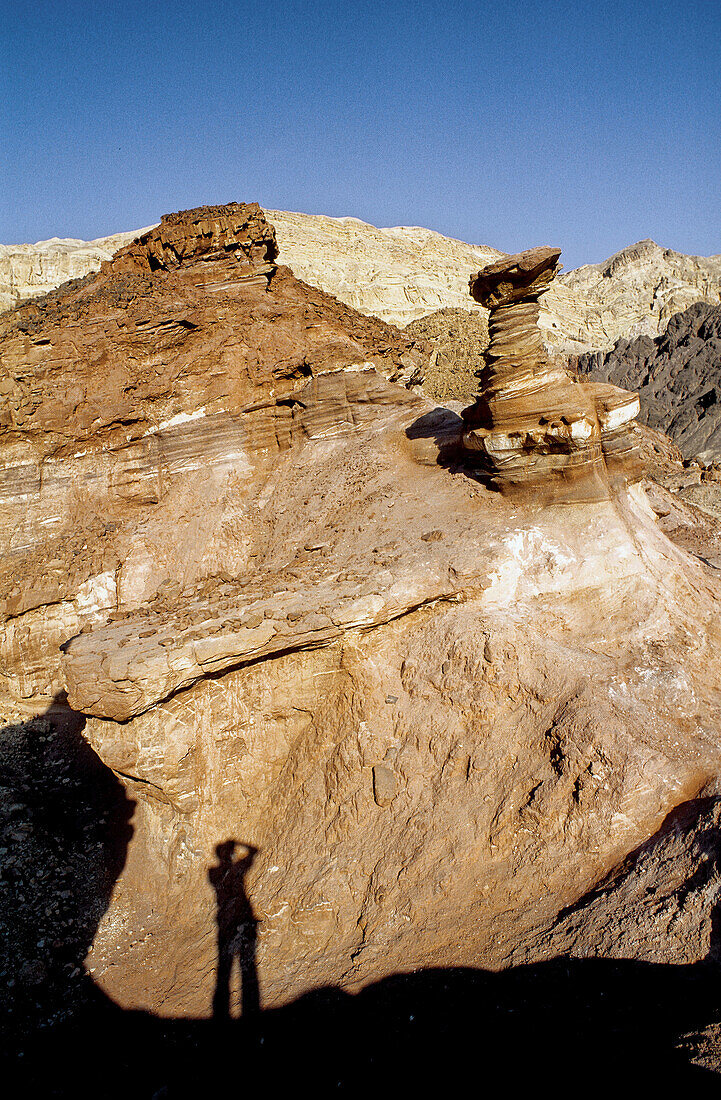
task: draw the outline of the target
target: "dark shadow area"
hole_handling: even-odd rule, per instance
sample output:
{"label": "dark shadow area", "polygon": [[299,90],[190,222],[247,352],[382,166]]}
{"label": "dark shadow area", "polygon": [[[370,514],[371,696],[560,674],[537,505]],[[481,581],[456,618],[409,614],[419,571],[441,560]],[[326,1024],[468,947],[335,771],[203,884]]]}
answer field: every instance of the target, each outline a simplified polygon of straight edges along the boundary
{"label": "dark shadow area", "polygon": [[386,978],[351,996],[336,988],[319,989],[282,1008],[263,1012],[256,1020],[165,1020],[97,1005],[74,1023],[51,1030],[26,1046],[23,1064],[27,1095],[74,1097],[151,1097],[245,1096],[252,1087],[276,1095],[307,1083],[317,1096],[339,1091],[405,1096],[418,1089],[418,1095],[492,1095],[500,1085],[509,1090],[568,1087],[594,1093],[596,1088],[693,1086],[702,1095],[718,1093],[718,1074],[692,1065],[679,1037],[718,1018],[719,969],[709,964],[673,967],[598,959],[559,959],[497,973],[462,968],[429,970]]}
{"label": "dark shadow area", "polygon": [[134,805],[116,776],[103,764],[82,736],[85,720],[59,695],[44,715],[0,729],[0,1015],[3,1043],[17,1046],[28,1033],[73,1015],[97,1000],[97,989],[82,965],[124,863],[132,831],[131,821]]}
{"label": "dark shadow area", "polygon": [[[219,966],[214,1019],[163,1019],[118,1008],[82,972],[82,960],[124,861],[132,804],[81,738],[81,719],[69,712],[51,731],[39,721],[2,730],[3,791],[18,801],[8,804],[16,864],[9,865],[21,898],[15,914],[2,911],[18,947],[3,959],[19,989],[13,1012],[27,1025],[14,1030],[5,1052],[3,1080],[21,1082],[10,1096],[119,1098],[243,1097],[253,1088],[272,1096],[307,1085],[315,1096],[332,1093],[480,1095],[564,1087],[591,1093],[632,1088],[693,1086],[696,1096],[718,1093],[718,1074],[691,1064],[695,1035],[720,1020],[719,911],[714,912],[712,948],[703,963],[673,966],[603,958],[560,957],[499,972],[468,968],[430,969],[387,977],[352,995],[333,987],[316,990],[280,1008],[259,1012],[255,959],[256,922],[245,880],[256,851],[231,839],[218,846],[209,877],[217,895],[219,960],[229,971],[237,960],[251,1018],[230,1019],[230,980]],[[673,828],[696,829],[703,858],[689,890],[713,885],[721,851],[719,828],[709,828],[706,800],[684,807],[685,818]]]}
{"label": "dark shadow area", "polygon": [[[256,963],[257,922],[245,886],[245,878],[258,851],[255,847],[231,839],[217,845],[215,852],[219,863],[208,871],[208,878],[216,894],[216,909],[218,956],[216,976],[216,987],[213,998],[213,1015],[216,1020],[227,1020],[231,1018],[231,980],[234,960],[238,960],[241,983],[241,1009],[243,1017],[257,1016],[260,1010],[259,991]],[[246,854],[236,855],[238,849],[244,849]]]}
{"label": "dark shadow area", "polygon": [[475,480],[480,482],[488,489],[495,492],[499,490],[491,479],[492,472],[489,464],[481,453],[473,454],[462,446],[462,436],[467,427],[462,416],[448,408],[440,406],[416,419],[406,430],[406,437],[412,441],[427,439],[435,452],[435,462],[452,473],[462,473]]}

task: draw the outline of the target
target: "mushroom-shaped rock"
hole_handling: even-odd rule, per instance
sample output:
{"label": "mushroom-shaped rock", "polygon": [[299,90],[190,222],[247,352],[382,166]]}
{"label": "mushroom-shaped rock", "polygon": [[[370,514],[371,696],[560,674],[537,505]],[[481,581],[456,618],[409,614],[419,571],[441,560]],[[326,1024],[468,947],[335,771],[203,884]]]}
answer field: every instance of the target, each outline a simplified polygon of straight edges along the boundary
{"label": "mushroom-shaped rock", "polygon": [[475,300],[490,309],[489,330],[490,341],[480,373],[481,386],[475,403],[464,411],[464,448],[481,459],[502,492],[512,493],[530,488],[541,500],[588,501],[607,499],[612,479],[637,480],[642,468],[634,440],[626,425],[638,413],[638,396],[614,387],[580,383],[564,363],[551,358],[544,347],[538,325],[539,299],[549,288],[559,269],[560,248],[540,246],[492,263],[470,279],[470,291]]}

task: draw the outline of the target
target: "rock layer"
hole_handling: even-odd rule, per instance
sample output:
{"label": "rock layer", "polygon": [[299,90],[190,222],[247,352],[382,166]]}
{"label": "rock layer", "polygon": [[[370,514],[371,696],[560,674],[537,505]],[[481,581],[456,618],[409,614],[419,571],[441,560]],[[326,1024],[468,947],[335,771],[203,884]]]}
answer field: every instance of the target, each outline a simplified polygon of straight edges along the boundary
{"label": "rock layer", "polygon": [[548,357],[538,328],[539,298],[547,292],[559,268],[560,249],[548,247],[532,249],[489,265],[470,280],[471,295],[490,309],[489,328],[490,343],[480,375],[480,393],[474,405],[464,411],[464,448],[483,457],[496,484],[505,492],[531,491],[561,500],[598,500],[609,497],[608,470],[613,477],[637,479],[641,471],[632,437],[623,428],[638,413],[638,396],[612,386],[582,386],[563,364]]}
{"label": "rock layer", "polygon": [[[218,993],[219,853],[234,842],[255,856],[243,873],[244,920],[252,916],[261,1004],[271,1006],[329,982],[351,990],[385,974],[426,966],[505,966],[528,949],[542,951],[561,911],[575,908],[684,802],[710,790],[719,772],[719,591],[712,569],[665,538],[640,486],[618,483],[604,499],[563,508],[494,493],[445,452],[463,431],[460,418],[407,388],[422,372],[425,350],[379,321],[366,319],[276,266],[272,233],[255,205],[234,206],[173,217],[83,285],[72,285],[3,319],[0,349],[14,382],[4,405],[4,629],[1,654],[7,708],[40,706],[48,693],[65,690],[86,719],[84,735],[126,789],[133,835],[113,865],[116,882],[87,961],[97,983],[120,1004],[164,1015],[209,1015]],[[683,938],[684,961],[696,961],[708,948],[706,933]]]}
{"label": "rock layer", "polygon": [[89,241],[67,238],[54,238],[34,244],[0,245],[0,311],[16,307],[23,300],[45,294],[68,280],[81,278],[96,270],[119,249],[146,231],[142,229],[108,236]]}
{"label": "rock layer", "polygon": [[[7,621],[0,644],[0,670],[14,699],[50,698],[61,688],[59,644],[91,621],[150,600],[163,586],[189,585],[223,569],[234,575],[254,558],[253,536],[228,520],[218,528],[226,499],[241,516],[250,503],[263,470],[297,441],[353,428],[415,398],[404,388],[388,390],[388,379],[420,381],[426,350],[381,322],[365,318],[294,279],[289,270],[276,265],[274,233],[256,205],[235,205],[176,214],[110,260],[99,274],[7,314],[0,324],[0,352],[5,374],[0,400],[2,554],[0,558],[0,605]],[[193,514],[193,520],[178,529],[178,516]]]}

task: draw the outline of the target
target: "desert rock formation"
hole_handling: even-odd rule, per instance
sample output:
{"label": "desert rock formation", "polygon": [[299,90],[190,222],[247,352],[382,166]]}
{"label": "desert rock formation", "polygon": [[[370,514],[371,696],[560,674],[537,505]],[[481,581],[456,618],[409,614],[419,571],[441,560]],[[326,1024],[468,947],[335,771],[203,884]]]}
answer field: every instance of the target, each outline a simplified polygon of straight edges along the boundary
{"label": "desert rock formation", "polygon": [[[0,321],[0,350],[13,384],[3,395],[3,631],[0,655],[6,711],[28,712],[65,691],[92,747],[122,785],[133,814],[127,856],[87,960],[97,984],[119,1003],[169,1016],[209,1014],[218,990],[219,883],[223,844],[243,850],[243,913],[253,912],[255,962],[264,1007],[330,982],[352,990],[385,974],[436,965],[504,966],[528,952],[552,952],[554,929],[580,952],[594,945],[567,917],[684,803],[714,793],[721,762],[718,738],[721,595],[714,570],[664,536],[641,485],[618,482],[599,500],[541,507],[542,494],[519,501],[490,490],[458,457],[464,421],[415,393],[429,350],[380,321],[363,316],[278,267],[273,230],[256,205],[233,205],[172,215],[88,278],[8,314]],[[680,934],[673,961],[693,964],[709,951],[708,927]]]}
{"label": "desert rock formation", "polygon": [[90,241],[66,238],[54,238],[34,244],[0,245],[0,312],[14,307],[24,299],[43,295],[66,281],[82,277],[98,269],[103,261],[110,259],[116,251],[147,230],[138,230],[130,232],[124,232]]}
{"label": "desert rock formation", "polygon": [[473,313],[464,308],[453,308],[449,307],[423,317],[406,326],[404,330],[407,335],[427,341],[433,349],[424,379],[423,392],[428,398],[442,402],[459,401],[466,403],[477,386],[476,374],[488,344],[488,312],[480,307]]}
{"label": "desert rock formation", "polygon": [[[339,218],[279,211],[266,211],[276,230],[280,262],[289,265],[298,277],[362,312],[401,327],[443,309],[461,309],[484,318],[487,312],[467,299],[467,284],[471,272],[505,255],[494,248],[467,244],[421,227],[378,228],[353,217]],[[643,333],[654,336],[663,330],[672,314],[696,301],[718,302],[721,291],[721,257],[687,257],[647,240],[626,248],[600,264],[584,266],[559,277],[544,299],[539,321],[547,346],[560,354],[581,354],[588,350],[608,350],[620,336]],[[0,246],[0,310],[27,296],[42,293],[68,279],[83,276],[98,268],[114,248],[146,230],[88,242],[51,240],[34,245]],[[473,390],[468,375],[465,397]],[[460,396],[448,390],[445,398]]]}
{"label": "desert rock formation", "polygon": [[671,318],[664,334],[652,339],[648,336],[619,340],[610,352],[582,356],[575,361],[582,376],[636,389],[641,395],[641,420],[653,428],[662,430],[673,439],[687,460],[699,454],[709,461],[721,458],[721,307],[698,303]]}
{"label": "desert rock formation", "polygon": [[[0,601],[10,620],[2,642],[2,670],[16,698],[51,697],[61,687],[58,644],[93,618],[150,600],[165,585],[192,584],[223,568],[233,575],[250,564],[254,549],[228,518],[220,519],[229,481],[238,483],[234,507],[242,510],[243,486],[252,483],[252,471],[289,447],[293,438],[325,433],[325,420],[360,424],[383,406],[385,380],[419,381],[427,354],[412,341],[377,320],[362,317],[295,280],[287,269],[275,266],[276,238],[258,209],[240,206],[186,217],[179,236],[178,221],[169,218],[107,262],[99,275],[6,314],[0,337],[5,371],[0,416],[0,441],[3,451],[0,509],[4,539]],[[206,504],[187,530],[183,570],[177,575],[176,518],[195,508],[200,491]]]}
{"label": "desert rock formation", "polygon": [[[581,266],[561,278],[566,290],[586,304],[586,308],[596,319],[595,326],[602,334],[602,341],[592,345],[599,350],[607,350],[621,337],[644,335],[653,337],[664,332],[673,315],[700,301],[717,305],[721,296],[721,254],[705,257],[685,255],[662,247],[651,240],[643,240],[622,250],[600,264]],[[563,328],[563,316],[558,317]]]}
{"label": "desert rock formation", "polygon": [[551,359],[545,351],[538,326],[541,296],[548,293],[559,266],[560,248],[536,248],[491,264],[469,280],[472,297],[490,309],[489,327],[490,343],[485,355],[485,368],[480,372],[481,388],[475,404],[462,412],[466,428],[462,444],[468,452],[482,456],[496,484],[504,492],[532,491],[536,499],[599,500],[610,496],[610,479],[637,481],[642,471],[633,436],[627,427],[640,408],[637,395],[610,385],[580,384],[564,365]]}

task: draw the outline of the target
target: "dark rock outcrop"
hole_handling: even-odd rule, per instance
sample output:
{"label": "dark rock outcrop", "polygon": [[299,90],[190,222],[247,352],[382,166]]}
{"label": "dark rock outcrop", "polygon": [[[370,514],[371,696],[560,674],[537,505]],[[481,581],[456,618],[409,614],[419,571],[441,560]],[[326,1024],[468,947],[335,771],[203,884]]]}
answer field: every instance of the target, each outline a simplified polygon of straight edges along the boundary
{"label": "dark rock outcrop", "polygon": [[644,335],[633,340],[619,339],[611,351],[584,355],[573,361],[581,376],[637,390],[641,399],[640,421],[668,434],[679,447],[685,458],[707,453],[709,458],[721,458],[721,307],[699,302],[672,317],[665,332],[654,339]]}

